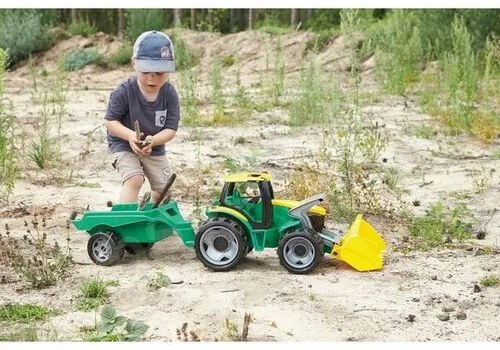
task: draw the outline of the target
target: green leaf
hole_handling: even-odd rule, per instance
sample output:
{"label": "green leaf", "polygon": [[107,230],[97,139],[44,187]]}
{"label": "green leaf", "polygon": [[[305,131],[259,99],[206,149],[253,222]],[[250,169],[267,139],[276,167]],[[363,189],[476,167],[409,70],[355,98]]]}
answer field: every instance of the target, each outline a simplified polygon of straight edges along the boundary
{"label": "green leaf", "polygon": [[116,311],[111,305],[107,305],[105,306],[104,306],[101,312],[101,317],[103,322],[106,323],[112,323],[115,321],[116,315]]}
{"label": "green leaf", "polygon": [[114,323],[115,327],[119,327],[123,325],[124,325],[127,320],[127,318],[123,316],[120,316],[116,317],[116,318]]}
{"label": "green leaf", "polygon": [[149,326],[139,321],[134,321],[128,320],[127,322],[126,331],[129,333],[139,335],[144,335],[149,328]]}

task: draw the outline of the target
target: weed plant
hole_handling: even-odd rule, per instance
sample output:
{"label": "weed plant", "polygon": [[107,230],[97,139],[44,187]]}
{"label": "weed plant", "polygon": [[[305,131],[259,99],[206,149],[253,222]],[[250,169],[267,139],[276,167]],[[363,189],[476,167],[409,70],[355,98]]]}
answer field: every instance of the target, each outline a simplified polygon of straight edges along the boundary
{"label": "weed plant", "polygon": [[144,279],[147,280],[146,286],[148,290],[153,292],[158,290],[164,287],[168,287],[171,283],[170,279],[167,275],[163,273],[163,269],[159,266],[157,266],[154,271],[151,275],[144,276]]}
{"label": "weed plant", "polygon": [[423,239],[425,245],[432,247],[442,245],[451,239],[462,240],[467,239],[472,237],[473,229],[473,225],[475,218],[472,212],[464,205],[460,205],[451,210],[445,207],[441,201],[432,206],[425,216],[413,218],[410,227],[410,232],[412,236],[419,237]]}
{"label": "weed plant", "polygon": [[[56,284],[57,281],[64,278],[69,275],[72,260],[69,245],[64,249],[56,242],[51,246],[47,241],[46,227],[47,225],[44,216],[39,223],[39,219],[35,214],[30,224],[26,221],[23,223],[26,229],[26,233],[21,241],[10,236],[10,230],[7,224],[5,226],[5,235],[0,235],[0,244],[4,254],[2,258],[7,264],[11,265],[18,275],[24,279],[32,288],[39,289]],[[69,244],[69,237],[67,241]]]}
{"label": "weed plant", "polygon": [[7,201],[9,197],[12,193],[17,179],[19,175],[19,168],[17,163],[18,155],[15,147],[14,120],[14,116],[9,111],[4,101],[3,95],[4,93],[4,77],[7,64],[7,54],[4,50],[0,49],[0,195],[1,201]]}
{"label": "weed plant", "polygon": [[221,68],[221,64],[220,60],[216,57],[214,57],[211,67],[210,74],[210,82],[212,102],[214,106],[213,117],[214,121],[221,118],[224,112],[224,103],[223,88]]}
{"label": "weed plant", "polygon": [[183,114],[183,122],[188,126],[197,126],[200,122],[201,124],[198,102],[197,92],[196,87],[197,89],[196,83],[197,79],[196,72],[192,69],[188,69],[190,70],[185,70],[180,73],[180,77],[181,87],[180,91],[181,99],[181,103]]}

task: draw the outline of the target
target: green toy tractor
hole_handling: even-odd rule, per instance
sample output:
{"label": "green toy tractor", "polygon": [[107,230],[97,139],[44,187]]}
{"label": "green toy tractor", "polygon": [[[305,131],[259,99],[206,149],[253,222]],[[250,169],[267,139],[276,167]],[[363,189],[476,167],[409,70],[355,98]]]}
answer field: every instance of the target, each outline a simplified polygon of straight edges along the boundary
{"label": "green toy tractor", "polygon": [[282,266],[292,273],[307,274],[317,266],[326,252],[333,257],[345,261],[359,271],[382,269],[385,242],[370,224],[359,215],[345,235],[326,229],[324,225],[326,210],[316,205],[325,199],[325,194],[319,194],[301,202],[275,199],[270,174],[263,172],[261,173],[240,173],[227,176],[219,199],[214,201],[212,207],[206,209],[208,220],[198,229],[194,245],[197,257],[207,267],[216,271],[225,271],[233,269],[251,250],[261,251],[265,248],[276,248]]}

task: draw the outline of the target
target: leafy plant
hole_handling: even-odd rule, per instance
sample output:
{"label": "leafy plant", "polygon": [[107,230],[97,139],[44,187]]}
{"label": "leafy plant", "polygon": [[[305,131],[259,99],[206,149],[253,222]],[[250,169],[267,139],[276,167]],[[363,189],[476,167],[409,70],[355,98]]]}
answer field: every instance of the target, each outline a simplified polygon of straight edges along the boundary
{"label": "leafy plant", "polygon": [[76,49],[71,51],[63,56],[61,64],[65,71],[74,71],[79,70],[83,68],[89,64],[97,64],[102,61],[102,57],[100,53],[94,48],[85,48],[83,49]]}
{"label": "leafy plant", "polygon": [[122,316],[118,316],[116,311],[112,305],[105,305],[101,311],[101,322],[96,326],[96,331],[90,334],[86,340],[89,341],[140,341],[144,340],[144,335],[149,328],[149,326],[142,322],[133,320]]}
{"label": "leafy plant", "polygon": [[144,276],[144,277],[147,281],[146,287],[151,291],[156,291],[171,284],[171,280],[168,276],[164,274],[161,267],[157,266],[155,269],[154,273],[150,276]]}
{"label": "leafy plant", "polygon": [[472,237],[472,226],[475,218],[472,212],[464,205],[460,205],[451,210],[446,208],[441,201],[432,206],[425,216],[413,219],[410,228],[411,235],[424,238],[424,242],[432,246],[441,245],[445,243],[447,237],[462,240]]}
{"label": "leafy plant", "polygon": [[241,334],[239,332],[235,323],[226,318],[224,323],[225,329],[224,333],[221,340],[240,341],[247,341],[249,325],[252,321],[252,315],[248,313],[245,313],[244,318]]}
{"label": "leafy plant", "polygon": [[14,322],[29,323],[35,321],[42,320],[52,313],[53,311],[43,306],[38,305],[24,304],[9,304],[0,306],[0,322]]}

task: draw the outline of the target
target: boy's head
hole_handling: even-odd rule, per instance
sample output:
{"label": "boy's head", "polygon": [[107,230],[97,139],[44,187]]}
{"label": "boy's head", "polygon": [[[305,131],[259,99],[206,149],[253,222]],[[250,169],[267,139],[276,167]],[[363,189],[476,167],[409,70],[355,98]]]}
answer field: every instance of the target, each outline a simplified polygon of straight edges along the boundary
{"label": "boy's head", "polygon": [[174,53],[174,48],[171,39],[165,34],[155,30],[142,33],[136,40],[134,44],[132,60],[135,69],[139,72],[145,73],[156,72],[175,72]]}

